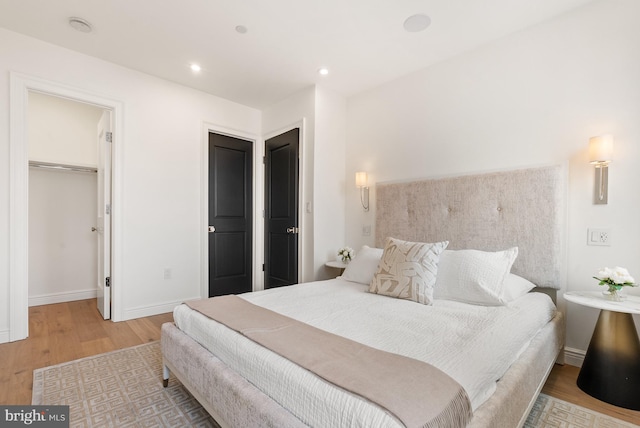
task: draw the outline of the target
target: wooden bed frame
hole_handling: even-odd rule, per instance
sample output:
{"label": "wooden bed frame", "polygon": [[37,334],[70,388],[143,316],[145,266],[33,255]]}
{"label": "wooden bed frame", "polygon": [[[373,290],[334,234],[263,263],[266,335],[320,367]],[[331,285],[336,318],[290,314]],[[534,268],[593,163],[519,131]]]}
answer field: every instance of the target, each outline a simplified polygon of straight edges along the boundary
{"label": "wooden bed frame", "polygon": [[[449,240],[451,249],[472,248],[489,251],[519,246],[519,254],[512,271],[541,286],[554,296],[557,289],[564,288],[564,234],[566,178],[565,167],[549,167],[412,182],[380,184],[376,185],[376,242],[379,247],[387,235],[402,239],[426,242]],[[162,326],[163,379],[167,382],[171,372],[178,378],[222,427],[301,427],[305,425],[288,411],[244,379],[215,356],[172,324],[168,323]],[[522,426],[564,345],[564,317],[558,311],[556,317],[541,330],[497,384],[495,393],[476,410],[468,428],[514,427]]]}

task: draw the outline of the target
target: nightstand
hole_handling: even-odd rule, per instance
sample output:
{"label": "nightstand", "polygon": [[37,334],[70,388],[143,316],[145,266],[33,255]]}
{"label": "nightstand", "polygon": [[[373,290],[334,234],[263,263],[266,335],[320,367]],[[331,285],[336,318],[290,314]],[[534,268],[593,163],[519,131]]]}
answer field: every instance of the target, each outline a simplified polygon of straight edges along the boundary
{"label": "nightstand", "polygon": [[344,270],[347,266],[347,263],[340,261],[335,260],[333,261],[329,261],[325,263],[325,266],[332,268],[339,269],[339,275],[341,275]]}
{"label": "nightstand", "polygon": [[608,300],[599,291],[565,292],[564,297],[567,301],[584,306],[600,309],[600,314],[596,325],[582,366],[577,381],[578,387],[586,393],[598,399],[617,406],[640,411],[640,340],[631,314],[640,314],[640,297],[630,296],[624,301],[616,302]]}

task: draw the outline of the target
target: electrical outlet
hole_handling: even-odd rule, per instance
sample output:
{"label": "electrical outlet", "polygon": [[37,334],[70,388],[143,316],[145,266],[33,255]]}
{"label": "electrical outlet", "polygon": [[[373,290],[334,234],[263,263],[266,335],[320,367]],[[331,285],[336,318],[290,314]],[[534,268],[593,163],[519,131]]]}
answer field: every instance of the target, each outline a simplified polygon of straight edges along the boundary
{"label": "electrical outlet", "polygon": [[588,230],[587,245],[598,246],[611,246],[611,229],[601,229],[589,228]]}
{"label": "electrical outlet", "polygon": [[371,234],[371,225],[363,225],[362,228],[362,236],[370,236]]}
{"label": "electrical outlet", "polygon": [[167,280],[171,279],[172,277],[172,273],[171,268],[165,268],[164,271],[164,279]]}

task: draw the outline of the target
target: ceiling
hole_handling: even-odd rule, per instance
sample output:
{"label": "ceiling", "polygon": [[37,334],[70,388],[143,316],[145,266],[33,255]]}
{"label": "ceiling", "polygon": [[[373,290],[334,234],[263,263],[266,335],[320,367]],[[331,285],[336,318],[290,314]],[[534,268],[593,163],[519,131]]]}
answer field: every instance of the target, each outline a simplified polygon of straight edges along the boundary
{"label": "ceiling", "polygon": [[[593,0],[94,0],[0,0],[0,26],[61,46],[213,94],[255,108],[267,107],[310,85],[320,84],[345,96],[349,96],[418,70],[586,4]],[[424,31],[409,33],[402,28],[406,17],[420,13],[431,17],[431,26]],[[74,16],[83,18],[93,25],[92,33],[79,32],[68,26],[68,18]],[[197,74],[190,70],[190,63],[198,63],[203,69]],[[320,67],[326,67],[331,71],[325,77],[317,74]],[[235,30],[239,24],[248,29],[244,35]]]}

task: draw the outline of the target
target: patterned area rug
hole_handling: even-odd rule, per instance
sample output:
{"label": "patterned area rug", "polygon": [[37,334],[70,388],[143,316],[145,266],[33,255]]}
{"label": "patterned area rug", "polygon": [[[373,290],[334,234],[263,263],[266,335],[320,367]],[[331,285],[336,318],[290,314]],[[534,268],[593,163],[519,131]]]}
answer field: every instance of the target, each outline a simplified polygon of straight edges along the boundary
{"label": "patterned area rug", "polygon": [[544,394],[540,394],[535,403],[524,425],[524,428],[545,428],[549,427],[576,428],[636,428],[639,426],[591,410],[583,407],[572,404]]}
{"label": "patterned area rug", "polygon": [[75,428],[88,427],[114,428],[127,427],[219,427],[209,415],[173,375],[170,378],[168,388],[162,387],[162,360],[159,341],[141,345],[34,370],[32,405],[70,405],[70,426]]}
{"label": "patterned area rug", "polygon": [[[195,427],[219,427],[216,423],[172,374],[167,389],[161,386],[162,361],[159,341],[81,359],[35,370],[32,405],[70,405],[71,427]],[[554,428],[558,427],[577,428],[633,428],[635,425],[541,394],[538,398],[525,424],[525,428]]]}

